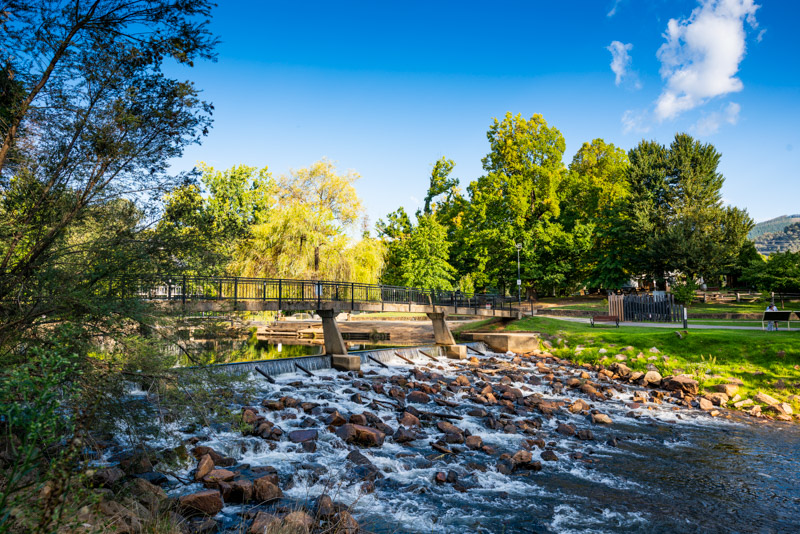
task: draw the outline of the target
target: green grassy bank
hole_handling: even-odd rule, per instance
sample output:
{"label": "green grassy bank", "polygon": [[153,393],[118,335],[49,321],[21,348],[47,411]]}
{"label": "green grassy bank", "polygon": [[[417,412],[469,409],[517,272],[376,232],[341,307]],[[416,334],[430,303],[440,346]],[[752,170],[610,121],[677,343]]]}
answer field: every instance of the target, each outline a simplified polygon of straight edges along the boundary
{"label": "green grassy bank", "polygon": [[[739,378],[744,384],[739,391],[742,399],[753,398],[760,391],[791,404],[796,414],[800,409],[800,365],[800,333],[726,330],[701,330],[681,331],[682,339],[672,330],[660,328],[628,327],[591,327],[586,324],[543,318],[531,317],[510,323],[505,327],[505,331],[533,331],[567,340],[567,347],[554,350],[557,355],[581,363],[610,363],[616,354],[627,355],[626,365],[635,370],[645,371],[648,363],[655,364],[663,376],[680,372],[692,375],[699,383],[702,390],[708,391],[712,385],[727,382],[729,378]],[[654,346],[660,353],[648,352]],[[584,346],[583,350],[575,352],[578,346]],[[657,355],[656,361],[647,359]],[[624,351],[629,345],[633,350]],[[598,352],[605,347],[606,353]]]}

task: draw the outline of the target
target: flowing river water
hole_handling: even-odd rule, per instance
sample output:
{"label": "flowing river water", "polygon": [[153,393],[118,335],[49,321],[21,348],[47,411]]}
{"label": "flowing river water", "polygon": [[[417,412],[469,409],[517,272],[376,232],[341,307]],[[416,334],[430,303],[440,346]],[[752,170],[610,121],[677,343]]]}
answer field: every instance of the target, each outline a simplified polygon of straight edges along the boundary
{"label": "flowing river water", "polygon": [[[363,380],[332,370],[316,370],[313,378],[295,374],[279,375],[273,385],[255,374],[249,378],[259,387],[260,398],[275,400],[285,396],[320,405],[308,414],[299,408],[274,411],[259,407],[259,413],[285,431],[282,441],[270,441],[234,432],[203,431],[183,436],[204,435],[201,443],[235,459],[238,465],[227,468],[248,476],[254,466],[273,466],[278,472],[286,506],[310,505],[323,492],[347,506],[363,528],[373,532],[521,533],[622,532],[800,532],[800,429],[794,424],[754,423],[710,415],[668,403],[632,405],[632,393],[643,388],[618,384],[613,398],[598,403],[574,388],[553,388],[532,360],[510,365],[513,355],[487,353],[477,358],[489,368],[513,370],[476,378],[473,368],[461,361],[418,362],[417,369],[435,374],[428,382],[446,384],[458,375],[466,375],[472,384],[484,382],[519,389],[525,396],[539,394],[545,400],[567,402],[551,416],[534,413],[502,413],[500,405],[477,404],[466,388],[452,387],[447,400],[456,407],[407,403],[421,410],[462,416],[451,423],[497,450],[493,455],[454,444],[458,454],[441,454],[430,446],[442,438],[434,420],[424,421],[418,440],[400,444],[388,435],[382,447],[360,448],[346,444],[325,426],[325,417],[334,409],[345,416],[371,411],[396,430],[398,413],[387,404],[367,406],[350,400],[356,391],[366,398],[393,400],[369,389],[370,383],[383,382],[387,390],[399,376],[414,382],[413,366],[393,357],[388,369],[374,365],[366,366]],[[498,468],[498,456],[529,448],[533,460],[541,460],[542,446],[531,446],[530,439],[542,439],[545,449],[556,453],[557,461],[542,461],[541,471],[521,470],[505,475]],[[227,505],[217,517],[222,529],[241,533],[243,515],[253,505]],[[579,398],[613,419],[610,425],[593,424],[586,412],[574,414],[565,408]],[[373,489],[347,456],[355,448],[377,468]],[[315,453],[285,438],[290,431],[303,428],[318,429]],[[585,370],[549,360],[557,381],[576,376]],[[594,439],[584,440],[555,431],[560,423],[591,430]],[[487,417],[509,422],[538,421],[542,426],[526,433],[523,424],[487,428]],[[198,482],[189,486],[173,485],[167,492],[175,497],[204,489]],[[437,472],[449,473],[459,484],[434,482]],[[606,387],[613,386],[590,371],[591,378]],[[487,410],[488,416],[468,415],[478,409]],[[180,473],[190,479],[193,466]]]}

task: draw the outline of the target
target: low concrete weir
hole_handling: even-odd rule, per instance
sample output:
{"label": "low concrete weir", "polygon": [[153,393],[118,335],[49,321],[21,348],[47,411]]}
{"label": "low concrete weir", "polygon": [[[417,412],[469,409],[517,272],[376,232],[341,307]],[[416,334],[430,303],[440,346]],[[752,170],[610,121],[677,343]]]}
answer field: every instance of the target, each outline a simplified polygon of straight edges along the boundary
{"label": "low concrete weir", "polygon": [[[331,368],[331,358],[328,354],[299,357],[272,359],[209,365],[205,367],[187,367],[182,370],[208,370],[214,372],[221,372],[233,375],[255,372],[256,365],[269,376],[275,376],[293,373],[302,373],[295,363],[312,372],[316,370],[326,370]],[[432,361],[419,352],[424,351],[436,357],[445,357],[445,347],[430,344],[429,346],[403,347],[357,351],[353,351],[348,354],[359,356],[363,367],[377,366],[376,362],[370,361],[370,356],[382,362],[389,364],[406,364],[403,360],[397,357],[394,353],[398,353],[409,359],[422,364]],[[463,344],[465,346],[482,351],[488,350],[486,345],[482,342],[472,342]]]}

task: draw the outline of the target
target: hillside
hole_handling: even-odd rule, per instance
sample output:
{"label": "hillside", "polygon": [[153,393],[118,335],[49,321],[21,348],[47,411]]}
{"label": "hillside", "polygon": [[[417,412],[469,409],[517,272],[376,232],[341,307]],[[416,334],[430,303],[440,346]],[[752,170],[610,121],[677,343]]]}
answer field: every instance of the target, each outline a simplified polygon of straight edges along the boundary
{"label": "hillside", "polygon": [[786,215],[758,223],[755,225],[748,235],[750,239],[755,240],[756,238],[765,234],[776,233],[782,233],[787,226],[795,223],[800,222],[800,214],[794,215]]}
{"label": "hillside", "polygon": [[769,233],[765,233],[754,238],[756,248],[761,254],[768,255],[775,252],[783,252],[788,250],[793,252],[800,251],[800,221],[793,224],[787,225],[783,229]]}

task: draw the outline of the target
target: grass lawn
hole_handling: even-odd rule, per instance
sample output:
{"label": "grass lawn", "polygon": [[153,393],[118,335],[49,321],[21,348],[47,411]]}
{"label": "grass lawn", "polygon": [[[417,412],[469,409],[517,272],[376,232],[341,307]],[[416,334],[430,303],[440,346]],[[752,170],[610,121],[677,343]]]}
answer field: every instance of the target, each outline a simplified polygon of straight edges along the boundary
{"label": "grass lawn", "polygon": [[[544,318],[530,317],[507,324],[505,331],[533,331],[560,337],[568,342],[567,346],[553,350],[556,355],[581,363],[611,363],[615,354],[620,353],[629,357],[625,364],[635,370],[646,371],[647,363],[654,363],[663,376],[683,372],[692,375],[700,383],[701,391],[710,389],[712,385],[727,382],[726,378],[738,378],[744,382],[739,391],[742,399],[751,398],[759,391],[790,403],[796,414],[800,409],[798,398],[789,398],[800,394],[800,332],[777,332],[722,330],[691,330],[680,339],[672,329],[637,327],[591,327],[586,324]],[[580,345],[585,348],[576,355],[575,348]],[[656,347],[660,353],[649,353],[651,347]],[[598,353],[601,348],[609,350],[606,354]],[[622,351],[626,346],[632,346],[634,350]],[[650,356],[658,356],[657,360],[649,361]]]}

